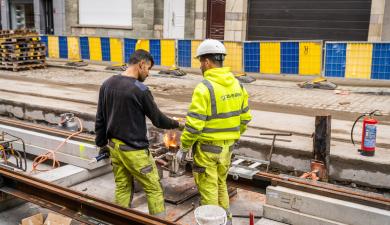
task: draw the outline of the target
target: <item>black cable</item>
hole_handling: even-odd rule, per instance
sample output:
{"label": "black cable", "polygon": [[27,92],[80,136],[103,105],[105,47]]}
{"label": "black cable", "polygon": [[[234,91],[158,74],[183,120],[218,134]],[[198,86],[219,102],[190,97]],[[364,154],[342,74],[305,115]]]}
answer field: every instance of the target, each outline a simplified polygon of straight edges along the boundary
{"label": "black cable", "polygon": [[353,144],[354,145],[355,145],[353,137],[353,134],[354,128],[356,124],[362,117],[366,116],[366,114],[363,114],[361,115],[355,120],[351,129],[351,141]]}
{"label": "black cable", "polygon": [[368,115],[369,116],[373,116],[376,112],[380,112],[379,110],[375,110],[369,113],[365,113],[361,115],[355,120],[351,129],[351,141],[353,144],[354,145],[355,145],[353,137],[353,134],[354,128],[357,122],[363,117]]}

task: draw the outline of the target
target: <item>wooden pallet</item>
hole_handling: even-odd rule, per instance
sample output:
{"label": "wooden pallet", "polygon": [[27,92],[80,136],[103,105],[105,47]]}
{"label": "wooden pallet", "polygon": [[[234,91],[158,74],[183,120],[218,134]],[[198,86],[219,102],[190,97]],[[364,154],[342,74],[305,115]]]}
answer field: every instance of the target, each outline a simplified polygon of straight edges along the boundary
{"label": "wooden pallet", "polygon": [[9,57],[1,57],[0,55],[0,62],[20,62],[24,61],[23,62],[27,60],[43,60],[47,57],[45,56],[25,56]]}
{"label": "wooden pallet", "polygon": [[0,65],[0,69],[13,70],[15,72],[23,70],[31,70],[37,68],[46,68],[47,66],[47,64],[46,63],[42,63],[40,64],[30,64],[14,66],[6,65]]}
{"label": "wooden pallet", "polygon": [[23,36],[21,37],[14,37],[4,38],[0,38],[0,44],[19,44],[21,42],[25,42],[25,43],[29,42],[38,41],[39,43],[40,37],[36,36],[32,36],[28,37],[27,36]]}
{"label": "wooden pallet", "polygon": [[9,36],[13,35],[11,36],[20,35],[28,35],[32,34],[33,35],[37,35],[37,32],[33,29],[22,29],[18,30],[0,30],[0,37],[3,36]]}
{"label": "wooden pallet", "polygon": [[46,48],[45,44],[40,41],[40,37],[34,30],[30,29],[23,30],[8,30],[0,31],[0,69],[12,69],[13,71],[17,71],[25,69],[30,69],[42,67],[46,67]]}
{"label": "wooden pallet", "polygon": [[15,66],[31,64],[36,64],[45,63],[46,60],[44,59],[28,59],[30,60],[12,61],[14,62],[6,61],[0,61],[0,64],[3,65],[14,66],[15,68]]}
{"label": "wooden pallet", "polygon": [[36,47],[24,47],[12,49],[8,48],[1,48],[0,46],[0,53],[13,53],[30,52],[41,51],[45,52],[46,48],[45,46],[38,46]]}
{"label": "wooden pallet", "polygon": [[31,43],[27,43],[11,44],[12,45],[6,44],[0,45],[0,48],[3,49],[13,50],[18,49],[34,48],[41,47],[45,47],[45,44],[44,44],[40,42],[35,42]]}
{"label": "wooden pallet", "polygon": [[42,56],[46,56],[46,52],[41,50],[37,50],[39,51],[32,51],[14,52],[1,52],[0,50],[0,57],[5,58],[10,58],[25,57]]}

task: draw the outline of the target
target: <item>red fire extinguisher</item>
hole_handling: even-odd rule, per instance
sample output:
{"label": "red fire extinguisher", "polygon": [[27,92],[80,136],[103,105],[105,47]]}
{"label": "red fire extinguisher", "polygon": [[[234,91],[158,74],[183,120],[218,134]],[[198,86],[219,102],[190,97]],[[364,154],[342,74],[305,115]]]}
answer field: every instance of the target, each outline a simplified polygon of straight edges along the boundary
{"label": "red fire extinguisher", "polygon": [[353,138],[353,134],[354,128],[356,124],[360,119],[364,117],[363,122],[362,133],[361,146],[359,150],[361,154],[361,155],[368,156],[374,156],[375,152],[376,138],[377,129],[376,125],[378,124],[378,120],[373,117],[376,116],[380,116],[380,114],[378,110],[376,110],[370,113],[366,113],[358,117],[355,121],[352,127],[351,132],[351,140],[354,145],[355,145]]}

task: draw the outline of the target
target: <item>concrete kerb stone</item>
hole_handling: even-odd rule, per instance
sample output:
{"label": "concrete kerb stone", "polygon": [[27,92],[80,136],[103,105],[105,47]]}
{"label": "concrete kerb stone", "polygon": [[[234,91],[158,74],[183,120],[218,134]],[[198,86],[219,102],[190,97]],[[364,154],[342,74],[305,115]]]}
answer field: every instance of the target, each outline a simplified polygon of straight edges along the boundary
{"label": "concrete kerb stone", "polygon": [[297,212],[348,224],[361,225],[371,224],[372,225],[381,225],[390,223],[390,212],[386,210],[346,201],[300,191],[278,186],[268,186],[266,191],[267,195],[266,199],[266,203],[273,206],[295,211]]}
{"label": "concrete kerb stone", "polygon": [[277,207],[266,204],[264,206],[264,217],[273,220],[293,225],[346,225],[346,224],[333,221],[322,218],[309,215],[298,212]]}

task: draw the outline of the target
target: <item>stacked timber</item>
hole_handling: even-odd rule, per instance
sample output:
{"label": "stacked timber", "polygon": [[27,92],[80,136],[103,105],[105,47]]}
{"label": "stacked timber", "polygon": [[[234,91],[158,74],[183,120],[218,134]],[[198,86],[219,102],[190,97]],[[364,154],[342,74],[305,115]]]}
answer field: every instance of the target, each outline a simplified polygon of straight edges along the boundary
{"label": "stacked timber", "polygon": [[41,42],[38,34],[34,30],[26,29],[21,30],[0,30],[0,69],[7,69],[15,71],[25,70],[26,69],[45,68],[46,66],[45,60],[46,56],[46,49],[45,44]]}

